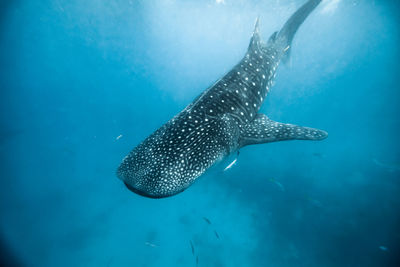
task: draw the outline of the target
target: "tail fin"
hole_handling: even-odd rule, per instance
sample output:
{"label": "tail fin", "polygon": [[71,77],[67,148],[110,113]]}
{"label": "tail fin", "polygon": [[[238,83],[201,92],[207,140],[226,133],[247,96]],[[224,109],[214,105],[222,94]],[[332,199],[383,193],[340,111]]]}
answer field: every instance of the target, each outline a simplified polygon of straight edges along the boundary
{"label": "tail fin", "polygon": [[290,55],[290,49],[291,43],[295,34],[300,26],[305,20],[308,16],[318,5],[322,0],[310,0],[297,10],[288,20],[278,34],[276,39],[282,46],[286,55]]}

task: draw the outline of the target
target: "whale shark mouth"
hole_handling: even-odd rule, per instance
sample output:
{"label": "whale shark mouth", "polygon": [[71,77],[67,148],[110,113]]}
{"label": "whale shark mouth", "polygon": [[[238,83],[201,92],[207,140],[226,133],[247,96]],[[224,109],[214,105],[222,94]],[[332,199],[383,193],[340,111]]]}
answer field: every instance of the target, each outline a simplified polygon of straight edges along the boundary
{"label": "whale shark mouth", "polygon": [[139,190],[140,189],[135,188],[124,181],[123,184],[124,182],[124,184],[130,191],[142,196],[150,198],[159,199],[157,198],[162,198],[165,196],[162,196],[152,195],[147,192]]}

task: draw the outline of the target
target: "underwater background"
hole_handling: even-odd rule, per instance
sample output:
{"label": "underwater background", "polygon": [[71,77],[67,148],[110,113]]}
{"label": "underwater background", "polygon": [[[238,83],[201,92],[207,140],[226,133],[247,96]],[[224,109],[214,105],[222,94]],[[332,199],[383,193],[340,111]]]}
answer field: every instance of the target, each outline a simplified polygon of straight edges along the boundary
{"label": "underwater background", "polygon": [[256,17],[260,15],[260,31],[264,40],[281,27],[293,12],[306,1],[300,0],[210,0],[200,1],[166,0],[162,1],[106,0],[16,0],[0,2],[0,175],[0,265],[5,266],[340,266],[397,266],[400,250],[400,152],[399,148],[400,6],[399,1],[347,0],[325,0],[301,26],[293,42],[290,63],[279,65],[276,82],[260,111],[274,120],[323,129],[329,133],[329,137],[321,142],[301,141],[279,142],[242,148],[235,166],[224,172],[224,166],[217,166],[182,193],[166,199],[148,199],[130,192],[115,175],[116,169],[125,155],[151,133],[171,118],[234,66],[246,52]]}

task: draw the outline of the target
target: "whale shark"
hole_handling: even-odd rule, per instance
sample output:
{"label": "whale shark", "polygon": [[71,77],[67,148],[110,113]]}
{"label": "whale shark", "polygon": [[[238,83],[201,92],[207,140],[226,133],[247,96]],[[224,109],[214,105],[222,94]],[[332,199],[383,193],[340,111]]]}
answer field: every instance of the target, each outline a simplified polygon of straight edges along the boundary
{"label": "whale shark", "polygon": [[175,195],[185,190],[211,167],[233,153],[238,153],[239,149],[249,145],[288,140],[321,140],[326,138],[328,134],[322,130],[273,121],[264,114],[258,113],[272,85],[276,75],[276,70],[281,61],[287,61],[290,54],[292,40],[299,27],[312,11],[317,7],[321,0],[309,0],[302,6],[289,18],[280,31],[274,32],[266,42],[261,39],[259,31],[259,18],[257,18],[252,36],[245,57],[225,75],[202,93],[180,112],[133,149],[123,160],[117,170],[117,175],[129,190],[143,196],[153,198],[162,198]]}

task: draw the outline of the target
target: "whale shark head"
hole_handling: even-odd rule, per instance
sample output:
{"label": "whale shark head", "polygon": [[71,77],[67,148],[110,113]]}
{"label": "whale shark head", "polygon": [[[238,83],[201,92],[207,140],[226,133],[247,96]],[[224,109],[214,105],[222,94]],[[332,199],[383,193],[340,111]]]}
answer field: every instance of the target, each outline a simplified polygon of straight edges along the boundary
{"label": "whale shark head", "polygon": [[135,148],[129,155],[124,158],[117,171],[117,175],[125,184],[130,190],[140,195],[153,198],[159,198],[174,195],[184,190],[189,186],[212,165],[220,160],[237,148],[239,137],[239,130],[234,120],[227,117],[215,118],[207,116],[205,118],[200,112],[196,112],[184,110],[181,114],[177,116],[151,135]]}
{"label": "whale shark head", "polygon": [[182,150],[174,140],[171,144],[168,138],[161,138],[153,134],[137,147],[126,157],[123,160],[117,171],[117,175],[125,184],[130,190],[140,195],[154,198],[158,198],[176,194],[183,190],[190,185],[191,181],[195,179],[200,174],[200,170],[199,166],[190,166],[186,165],[186,155],[178,151]]}

